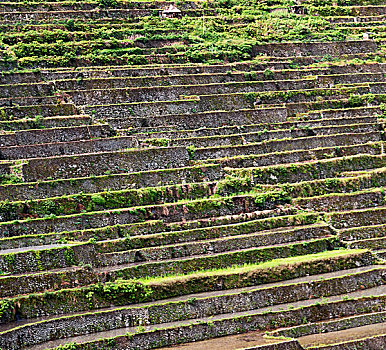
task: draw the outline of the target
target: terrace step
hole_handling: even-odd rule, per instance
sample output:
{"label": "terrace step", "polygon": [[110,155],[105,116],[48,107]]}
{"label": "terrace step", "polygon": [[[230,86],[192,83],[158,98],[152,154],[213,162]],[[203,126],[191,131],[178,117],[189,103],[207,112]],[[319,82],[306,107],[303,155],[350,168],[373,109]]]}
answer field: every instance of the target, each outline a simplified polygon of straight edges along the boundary
{"label": "terrace step", "polygon": [[[268,69],[272,71],[274,77],[281,77],[284,79],[291,75],[296,76],[309,74],[306,72],[316,70],[305,66],[299,66],[296,70],[291,67],[291,63],[284,59],[282,61],[266,62],[262,60],[260,62],[250,61],[206,65],[190,63],[186,64],[163,65],[158,67],[141,65],[136,67],[128,66],[120,66],[80,67],[76,70],[69,68],[58,68],[54,70],[45,70],[39,73],[13,73],[17,80],[17,76],[41,75],[41,79],[58,81],[59,85],[61,80],[68,81],[79,78],[84,79],[86,84],[88,80],[92,81],[96,79],[129,78],[147,77],[144,81],[151,78],[159,78],[162,82],[162,77],[168,77],[172,78],[182,76],[188,79],[192,76],[201,75],[209,76],[224,75],[230,77],[237,78],[242,72],[247,73],[249,72],[256,73],[256,80],[259,76],[266,77],[268,73],[262,74]],[[385,63],[365,62],[361,64],[346,65],[344,62],[337,65],[331,65],[326,68],[317,68],[318,72],[322,73],[328,70],[333,74],[368,72],[378,73],[385,71]],[[247,78],[255,79],[253,75],[247,74]],[[155,83],[154,79],[151,83]]]}
{"label": "terrace step", "polygon": [[365,226],[347,229],[343,229],[339,231],[339,237],[343,240],[350,242],[351,241],[361,240],[364,239],[364,240],[368,239],[381,237],[385,234],[386,230],[386,224],[382,224],[384,225],[379,225]]}
{"label": "terrace step", "polygon": [[340,134],[316,136],[302,137],[292,139],[272,140],[259,143],[252,143],[243,145],[210,147],[202,148],[198,148],[194,150],[194,160],[204,161],[209,159],[213,159],[227,157],[233,157],[239,155],[264,154],[268,153],[301,150],[309,150],[318,148],[335,147],[339,147],[347,145],[347,144],[356,145],[371,141],[375,142],[380,140],[380,133],[377,132],[363,133],[344,133]]}
{"label": "terrace step", "polygon": [[285,166],[288,163],[298,163],[308,161],[321,160],[331,158],[348,157],[360,154],[375,155],[380,155],[379,143],[373,143],[371,142],[359,145],[336,147],[323,147],[307,150],[299,150],[278,152],[272,153],[258,154],[242,155],[231,157],[226,157],[206,160],[205,162],[209,164],[215,164],[220,163],[223,167],[236,168],[249,168],[279,165]]}
{"label": "terrace step", "polygon": [[135,189],[151,187],[155,185],[159,186],[163,185],[196,183],[203,182],[212,182],[220,179],[223,175],[223,169],[219,166],[215,164],[201,165],[167,169],[153,170],[131,173],[124,173],[128,170],[123,167],[118,170],[116,174],[73,178],[24,183],[4,185],[0,186],[0,199],[5,200],[12,195],[14,201],[33,199],[41,199],[76,194],[81,192],[86,193],[95,193],[107,191],[117,191],[125,189]]}
{"label": "terrace step", "polygon": [[[65,1],[59,1],[51,3],[47,5],[43,3],[33,5],[16,3],[10,1],[6,1],[1,4],[0,11],[3,12],[28,12],[32,10],[37,11],[47,10],[47,8],[51,11],[61,11],[73,9],[76,10],[84,10],[97,8],[100,3],[92,1],[93,2],[80,3],[76,6],[72,4]],[[124,9],[127,8],[137,8],[139,9],[154,8],[155,5],[154,2],[148,1],[134,1],[129,3],[119,3],[117,6]],[[181,8],[186,9],[193,8],[197,8],[197,3],[191,1],[187,1],[181,4]],[[169,6],[173,2],[167,1],[160,1],[155,4],[161,8]]]}
{"label": "terrace step", "polygon": [[[347,102],[351,95],[365,95],[370,93],[370,88],[368,83],[351,87],[341,88],[329,88],[323,89],[319,88],[304,90],[296,90],[278,91],[270,93],[252,91],[243,93],[234,92],[227,94],[196,95],[192,96],[188,99],[178,99],[170,101],[137,102],[114,104],[96,104],[83,107],[84,113],[89,114],[95,113],[95,116],[102,119],[114,117],[119,118],[130,115],[143,118],[151,115],[155,117],[178,114],[187,114],[199,112],[199,113],[213,111],[247,109],[259,107],[283,107],[284,103],[286,107],[299,112],[305,112],[298,107],[305,104],[311,105],[314,104],[322,105],[327,108],[326,103],[334,103],[331,101],[347,98]],[[344,103],[340,101],[340,109]],[[323,105],[321,99],[325,100]],[[309,107],[307,110],[313,109]]]}
{"label": "terrace step", "polygon": [[350,347],[361,346],[366,346],[367,349],[379,349],[386,345],[386,322],[375,324],[338,331],[334,332],[326,333],[322,335],[315,335],[302,337],[298,339],[299,343],[306,349],[321,349],[319,350],[335,349],[342,346]]}
{"label": "terrace step", "polygon": [[179,114],[159,116],[152,116],[150,119],[148,116],[138,117],[130,116],[130,114],[108,116],[103,119],[116,129],[121,129],[134,128],[133,132],[147,130],[143,128],[152,128],[170,126],[174,126],[178,128],[187,128],[191,129],[207,127],[208,123],[208,118],[211,118],[211,127],[221,127],[225,125],[247,125],[252,123],[256,124],[261,123],[276,123],[285,122],[287,118],[287,108],[281,107],[253,109],[244,109],[240,110],[236,108],[231,111],[217,111],[186,114]]}
{"label": "terrace step", "polygon": [[[386,296],[384,187],[386,183],[385,144],[386,61],[385,0],[368,6],[366,0],[339,1],[333,6],[308,0],[299,5],[285,3],[237,4],[233,1],[203,4],[196,2],[87,1],[76,4],[66,1],[23,3],[6,0],[0,4],[0,154],[0,247],[0,346],[3,350],[66,348],[74,350],[138,348],[144,350],[185,344],[182,348],[298,350],[323,346],[323,339],[337,338],[324,345],[325,349],[383,348]],[[164,18],[161,12],[172,4],[182,11],[174,18]],[[305,345],[299,341],[318,334],[317,343]]]}
{"label": "terrace step", "polygon": [[[48,117],[71,116],[79,115],[78,111],[73,103],[61,103],[59,104],[43,104],[26,106],[26,105],[14,107],[8,106],[2,108],[3,113],[4,111],[5,120],[10,122],[15,121],[23,122],[27,119],[31,118],[31,116],[41,116],[44,118]],[[4,118],[1,119],[4,120]]]}
{"label": "terrace step", "polygon": [[325,110],[325,109],[309,111],[303,115],[306,120],[311,119],[311,120],[324,118],[329,119],[336,119],[337,121],[341,118],[345,118],[357,116],[375,116],[382,113],[379,106],[368,106],[364,107],[359,107],[339,109],[340,108],[333,109],[329,109]]}
{"label": "terrace step", "polygon": [[[325,231],[326,236],[332,233],[322,224],[317,224],[318,215],[313,213],[308,213],[303,216],[287,209],[278,214],[268,210],[264,213],[255,212],[248,216],[217,217],[215,221],[176,223],[162,226],[161,225],[150,227],[142,232],[138,232],[138,226],[136,232],[132,233],[134,227],[126,226],[122,226],[121,236],[116,239],[111,239],[107,240],[102,234],[97,244],[97,250],[104,253],[143,247],[156,247],[160,245],[169,245],[173,243],[177,243],[192,242],[202,240],[213,240],[223,237],[235,237],[248,234],[255,234],[260,233],[263,239],[266,234],[270,235],[273,231],[280,235],[288,231],[294,230],[295,232],[305,225],[309,225],[311,231]],[[126,232],[131,234],[122,239]]]}
{"label": "terrace step", "polygon": [[366,24],[368,22],[378,22],[382,21],[385,17],[385,15],[381,16],[358,16],[354,17],[350,16],[328,17],[326,17],[326,20],[331,21],[329,22],[339,24],[344,23],[345,25],[354,24],[352,25],[357,25],[357,23],[362,23],[362,22]]}
{"label": "terrace step", "polygon": [[[371,41],[354,41],[338,42],[327,42],[329,43],[315,42],[311,43],[307,42],[297,42],[277,43],[257,45],[253,48],[253,53],[260,55],[266,54],[272,57],[289,57],[298,55],[299,56],[315,56],[320,55],[320,49],[323,48],[323,54],[339,55],[369,52],[373,52],[377,49],[375,43]],[[386,12],[386,7],[375,7],[377,8]]]}
{"label": "terrace step", "polygon": [[[3,72],[3,74],[0,78],[0,84],[2,85],[13,84],[18,84],[33,83],[40,82],[42,81],[40,73],[42,72],[38,71],[35,71],[31,70],[29,71],[24,71],[22,72],[18,71],[8,72]],[[0,28],[4,29],[4,25]]]}
{"label": "terrace step", "polygon": [[[102,152],[111,152],[133,148],[138,146],[138,142],[134,137],[128,136],[127,137],[123,137],[86,139],[64,142],[40,143],[17,146],[0,147],[0,159],[22,159],[48,157],[52,157],[62,155],[82,154]],[[88,126],[84,129],[88,134]]]}
{"label": "terrace step", "polygon": [[44,272],[38,272],[26,273],[10,276],[0,276],[1,293],[1,297],[10,297],[22,294],[28,294],[62,288],[72,288],[90,284],[94,284],[98,282],[94,273],[86,270],[85,268],[73,266],[65,268],[52,270]]}
{"label": "terrace step", "polygon": [[377,154],[360,154],[351,156],[321,159],[300,162],[296,164],[288,164],[291,162],[269,166],[261,166],[255,167],[245,168],[243,162],[237,163],[238,158],[233,159],[237,162],[228,162],[234,168],[227,168],[227,174],[252,178],[254,183],[266,184],[289,183],[293,184],[302,181],[312,181],[316,179],[322,179],[338,177],[354,168],[358,170],[367,170],[381,168],[385,166],[383,155]]}
{"label": "terrace step", "polygon": [[[230,65],[229,68],[240,69],[241,71],[237,70],[225,72],[210,72],[210,68],[198,67],[197,70],[205,70],[201,73],[194,73],[186,67],[187,74],[178,75],[179,70],[170,68],[166,71],[173,74],[153,75],[137,77],[125,76],[124,74],[129,72],[121,71],[115,72],[115,74],[121,74],[124,76],[107,76],[102,78],[94,77],[88,72],[84,72],[85,78],[56,80],[55,83],[56,87],[61,90],[90,90],[106,88],[150,87],[163,87],[184,85],[189,86],[203,84],[227,83],[232,82],[259,81],[267,80],[268,73],[260,70],[261,66],[256,64],[245,65]],[[327,69],[305,69],[301,70],[276,70],[271,72],[268,84],[273,80],[284,80],[299,79],[300,77],[324,73],[330,71]],[[384,67],[380,65],[379,69],[383,72]],[[248,72],[253,69],[258,69],[251,72]],[[84,74],[76,72],[77,75]],[[162,71],[158,73],[166,73]]]}
{"label": "terrace step", "polygon": [[[352,106],[349,100],[351,98],[346,96],[341,96],[344,98],[337,98],[334,96],[330,99],[321,100],[323,99],[309,101],[305,101],[286,103],[285,105],[287,109],[288,116],[291,118],[296,118],[297,115],[303,115],[311,110],[326,110],[324,109],[336,110],[334,109],[341,110],[343,108]],[[374,103],[368,103],[365,97],[363,102],[359,104],[365,107],[370,107],[378,105],[383,95],[375,96]],[[349,96],[357,95],[361,95],[363,93],[358,90]],[[279,105],[266,105],[266,107],[274,107]]]}
{"label": "terrace step", "polygon": [[[344,346],[344,342],[348,340],[353,340],[356,338],[360,338],[361,330],[368,328],[370,337],[372,332],[377,333],[377,330],[384,328],[385,312],[378,312],[366,314],[345,317],[329,321],[325,321],[313,323],[287,328],[283,328],[269,333],[270,336],[277,337],[285,336],[291,338],[297,338],[298,342],[302,345],[302,349],[315,348],[330,348],[325,344],[340,344]],[[350,335],[350,339],[344,339],[346,335]],[[327,342],[324,341],[326,335]],[[346,346],[349,346],[348,342]]]}
{"label": "terrace step", "polygon": [[377,256],[381,259],[386,260],[386,249],[380,249],[382,250],[378,250],[376,253]]}
{"label": "terrace step", "polygon": [[384,188],[374,188],[351,193],[328,194],[321,196],[309,197],[305,199],[301,198],[294,201],[296,204],[305,209],[310,209],[318,211],[324,211],[328,212],[335,211],[356,210],[366,208],[383,206],[384,202]]}
{"label": "terrace step", "polygon": [[257,62],[251,61],[216,64],[208,64],[208,65],[189,63],[185,64],[164,64],[161,66],[150,65],[130,66],[97,66],[87,67],[89,66],[79,67],[77,71],[72,68],[59,68],[52,70],[46,69],[41,73],[45,80],[54,80],[73,79],[75,73],[75,78],[82,77],[85,79],[91,79],[119,77],[136,77],[177,76],[179,75],[186,76],[198,74],[227,74],[227,72],[236,73],[239,71],[258,71],[262,72],[268,68],[275,70],[289,69],[290,63],[283,59],[281,62]]}
{"label": "terrace step", "polygon": [[231,82],[220,84],[192,85],[166,86],[155,87],[131,88],[117,88],[84,90],[69,90],[65,91],[77,105],[100,105],[112,103],[130,103],[152,101],[175,101],[180,100],[183,95],[189,96],[212,95],[219,93],[226,94],[273,91],[292,90],[307,90],[316,88],[317,86],[315,79],[307,79],[305,80],[262,81],[264,82],[255,81],[245,82]]}
{"label": "terrace step", "polygon": [[382,250],[386,249],[386,236],[384,237],[365,239],[355,242],[356,241],[351,242],[347,242],[347,246],[351,248],[364,249],[378,250]]}
{"label": "terrace step", "polygon": [[[58,23],[56,25],[53,23],[42,25],[24,25],[21,32],[16,33],[9,29],[13,26],[6,26],[7,35],[4,35],[3,42],[8,45],[17,45],[21,43],[28,44],[36,41],[47,44],[56,42],[60,39],[67,43],[74,39],[75,41],[92,40],[96,41],[103,38],[103,34],[97,30],[92,32],[92,29],[101,29],[102,26],[108,24],[115,29],[116,36],[121,38],[128,32],[134,35],[134,39],[130,46],[133,47],[161,47],[168,44],[172,44],[179,40],[183,41],[188,38],[185,33],[181,33],[177,30],[162,28],[150,28],[146,31],[133,21],[124,23],[122,20],[105,20],[107,21],[83,22],[79,21],[74,27],[72,33],[72,37],[65,23],[62,24]],[[52,27],[52,33],[47,37],[42,37],[38,35],[39,29],[48,30]],[[28,33],[28,27],[33,31]]]}
{"label": "terrace step", "polygon": [[102,124],[94,125],[84,125],[69,127],[71,126],[57,128],[39,129],[30,129],[11,132],[9,131],[4,134],[0,134],[0,147],[21,146],[29,146],[33,144],[39,144],[51,142],[60,143],[69,142],[113,136],[114,133],[108,124]]}
{"label": "terrace step", "polygon": [[[171,147],[167,148],[163,148],[133,149],[110,152],[91,153],[87,154],[72,156],[71,155],[54,157],[38,158],[29,159],[27,164],[22,164],[22,174],[26,182],[41,180],[49,178],[60,179],[67,179],[75,177],[82,177],[94,175],[115,174],[119,174],[123,172],[135,172],[159,169],[169,169],[188,166],[189,157],[185,147]],[[93,164],[92,169],[89,164]]]}
{"label": "terrace step", "polygon": [[331,213],[327,215],[328,221],[330,223],[337,229],[366,226],[375,225],[382,225],[386,223],[386,207],[382,207],[368,208],[356,210],[351,210],[336,212]]}
{"label": "terrace step", "polygon": [[182,56],[187,50],[191,41],[188,36],[184,35],[177,37],[174,35],[175,38],[167,39],[149,40],[143,39],[141,44],[139,38],[129,44],[124,40],[114,40],[108,39],[102,44],[100,40],[95,41],[89,38],[80,38],[73,42],[68,42],[36,43],[20,45],[17,44],[12,47],[17,58],[21,58],[31,55],[40,50],[45,51],[45,55],[37,58],[35,62],[45,66],[53,64],[57,66],[54,62],[55,57],[54,52],[63,59],[70,53],[76,53],[79,55],[75,60],[79,62],[93,52],[103,63],[105,57],[112,53],[118,60],[127,60],[127,55],[135,55],[140,56],[142,60],[147,58],[151,63],[150,56],[160,55],[165,57],[172,55],[167,59],[172,62],[176,60],[183,61]]}
{"label": "terrace step", "polygon": [[[0,106],[8,106],[11,108],[16,105],[16,110],[20,106],[28,107],[29,106],[33,106],[41,104],[46,105],[52,105],[56,104],[61,99],[56,96],[45,95],[41,96],[17,96],[9,98],[0,98]],[[67,102],[71,102],[69,96],[65,96],[67,97],[63,97],[63,101]],[[15,109],[9,109],[12,111]]]}
{"label": "terrace step", "polygon": [[[336,13],[344,13],[345,15],[352,16],[366,17],[371,16],[378,16],[385,15],[386,13],[386,6],[378,5],[368,5],[364,6],[337,6],[336,9]],[[323,13],[323,10],[327,8],[326,7],[321,7],[320,9]],[[317,10],[316,8],[315,14],[319,12],[318,8]]]}
{"label": "terrace step", "polygon": [[[61,20],[72,19],[83,20],[111,18],[125,19],[149,16],[153,15],[153,9],[95,9],[93,10],[86,10],[48,11],[35,11],[29,12],[25,11],[21,12],[3,12],[0,24],[6,24],[14,22],[23,23],[41,23]],[[184,15],[191,16],[197,16],[203,11],[188,10],[184,10]]]}
{"label": "terrace step", "polygon": [[304,129],[281,129],[269,131],[265,129],[253,132],[244,132],[244,130],[238,130],[240,131],[230,135],[200,136],[196,137],[192,136],[185,138],[159,139],[148,138],[143,141],[144,144],[157,145],[164,143],[171,146],[188,146],[193,145],[199,148],[232,145],[237,145],[253,143],[272,140],[278,140],[286,138],[298,138],[321,135],[332,135],[357,132],[360,133],[377,131],[377,124],[358,124],[356,125],[351,125],[312,127],[307,127]]}
{"label": "terrace step", "polygon": [[302,121],[289,121],[277,123],[269,123],[238,125],[223,126],[217,128],[209,127],[187,130],[178,130],[178,127],[176,126],[149,128],[148,133],[146,128],[134,129],[123,129],[119,130],[119,135],[134,135],[139,139],[157,138],[176,139],[192,137],[203,137],[235,134],[241,132],[255,132],[268,130],[285,129],[289,129],[295,131],[305,129],[311,129],[315,127],[320,127],[344,125],[375,124],[377,123],[377,116],[358,116],[358,117],[335,119],[321,119]]}
{"label": "terrace step", "polygon": [[29,118],[18,120],[0,121],[0,129],[6,131],[14,131],[14,132],[32,129],[56,128],[67,127],[72,127],[88,125],[94,124],[90,116],[80,115],[70,115],[68,116],[64,116],[46,117],[42,118],[38,117],[33,119]]}
{"label": "terrace step", "polygon": [[[386,171],[385,167],[380,169],[374,169],[370,170],[366,173],[350,177],[344,177],[319,179],[310,181],[304,181],[297,183],[277,185],[281,188],[286,191],[291,198],[295,198],[293,202],[297,202],[296,198],[304,197],[302,198],[313,197],[319,195],[328,195],[333,193],[338,194],[363,191],[375,188],[384,184]],[[368,230],[370,235],[372,231],[376,232],[377,228]],[[340,232],[340,237],[344,237],[344,233]],[[323,208],[325,212],[329,208]]]}
{"label": "terrace step", "polygon": [[0,101],[4,98],[12,98],[20,96],[49,96],[54,94],[54,85],[51,83],[42,82],[40,83],[31,83],[19,85],[14,84],[10,85],[0,85]]}

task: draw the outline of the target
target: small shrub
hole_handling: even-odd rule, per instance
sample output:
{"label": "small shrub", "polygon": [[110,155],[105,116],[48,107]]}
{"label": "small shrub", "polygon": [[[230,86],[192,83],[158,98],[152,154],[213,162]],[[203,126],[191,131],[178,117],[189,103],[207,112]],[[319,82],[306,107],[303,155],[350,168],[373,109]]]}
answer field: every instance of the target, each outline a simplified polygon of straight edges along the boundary
{"label": "small shrub", "polygon": [[273,79],[274,75],[274,74],[271,70],[267,69],[265,69],[263,73],[264,78],[268,80]]}
{"label": "small shrub", "polygon": [[99,205],[104,205],[106,203],[105,198],[98,194],[93,194],[91,197],[91,201],[96,204]]}
{"label": "small shrub", "polygon": [[98,0],[98,3],[99,7],[108,8],[112,8],[117,6],[117,4],[118,4],[116,0]]}
{"label": "small shrub", "polygon": [[187,147],[187,150],[189,157],[190,160],[193,160],[195,155],[195,150],[196,150],[194,145],[191,145]]}
{"label": "small shrub", "polygon": [[364,98],[358,95],[350,95],[350,96],[346,105],[346,107],[358,107],[362,106],[364,102]]}

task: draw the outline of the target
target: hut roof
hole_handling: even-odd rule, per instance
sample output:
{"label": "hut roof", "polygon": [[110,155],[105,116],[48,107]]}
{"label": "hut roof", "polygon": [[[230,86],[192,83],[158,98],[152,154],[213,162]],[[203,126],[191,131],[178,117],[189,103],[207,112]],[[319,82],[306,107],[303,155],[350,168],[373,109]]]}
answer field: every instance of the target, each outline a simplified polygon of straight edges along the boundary
{"label": "hut roof", "polygon": [[180,11],[176,6],[172,5],[170,5],[167,9],[163,10],[163,13],[181,13],[181,9]]}

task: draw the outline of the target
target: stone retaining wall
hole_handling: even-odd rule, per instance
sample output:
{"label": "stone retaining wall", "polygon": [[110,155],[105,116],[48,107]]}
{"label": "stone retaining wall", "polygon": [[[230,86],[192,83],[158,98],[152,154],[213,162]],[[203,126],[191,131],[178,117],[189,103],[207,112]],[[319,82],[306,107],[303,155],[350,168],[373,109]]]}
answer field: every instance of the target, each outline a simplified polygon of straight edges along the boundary
{"label": "stone retaining wall", "polygon": [[52,178],[67,178],[88,176],[95,175],[102,175],[108,173],[136,172],[157,169],[184,167],[188,164],[189,156],[185,147],[172,147],[170,148],[152,148],[140,150],[131,150],[108,153],[110,152],[72,156],[55,157],[43,159],[30,159],[27,163],[23,165],[23,172],[24,180],[28,182]]}

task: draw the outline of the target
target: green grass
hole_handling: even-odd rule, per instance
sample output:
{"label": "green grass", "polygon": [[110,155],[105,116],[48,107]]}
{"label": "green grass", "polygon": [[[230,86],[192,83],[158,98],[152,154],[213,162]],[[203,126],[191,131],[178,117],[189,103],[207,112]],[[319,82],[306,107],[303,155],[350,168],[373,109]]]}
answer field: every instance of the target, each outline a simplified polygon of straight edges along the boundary
{"label": "green grass", "polygon": [[301,264],[307,262],[315,262],[321,260],[338,257],[341,257],[363,253],[367,251],[366,249],[356,249],[346,250],[336,250],[326,251],[314,254],[277,259],[257,264],[246,264],[242,266],[233,266],[222,269],[211,269],[185,274],[169,275],[158,277],[141,278],[137,280],[147,285],[162,284],[173,282],[178,282],[197,277],[202,277],[237,274],[242,274],[258,270],[262,270],[288,266],[296,264]]}

